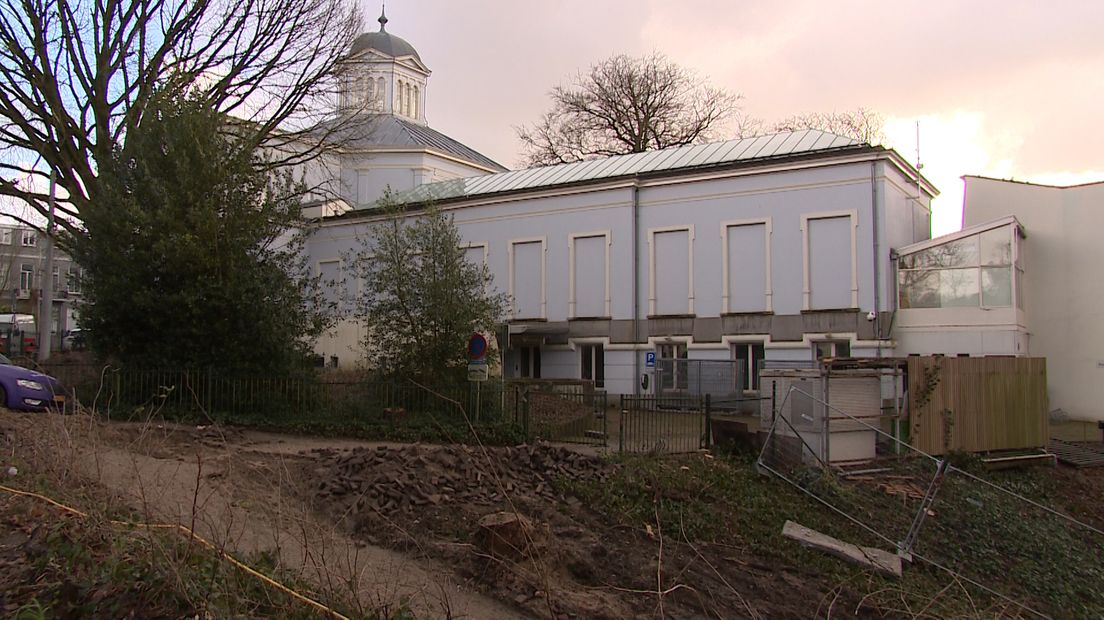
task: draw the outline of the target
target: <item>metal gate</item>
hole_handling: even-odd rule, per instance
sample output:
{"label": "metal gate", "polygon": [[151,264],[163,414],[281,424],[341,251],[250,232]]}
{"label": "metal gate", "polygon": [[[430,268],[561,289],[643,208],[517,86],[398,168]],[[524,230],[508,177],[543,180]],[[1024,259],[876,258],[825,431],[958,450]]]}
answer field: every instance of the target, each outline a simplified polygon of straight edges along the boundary
{"label": "metal gate", "polygon": [[527,436],[532,439],[556,442],[603,446],[607,446],[607,394],[603,391],[575,392],[566,393],[549,389],[529,388],[522,393],[523,423]]}
{"label": "metal gate", "polygon": [[617,424],[619,437],[618,446],[621,452],[668,453],[693,452],[711,445],[710,429],[710,395],[702,396],[693,395],[669,396],[643,396],[621,395]]}

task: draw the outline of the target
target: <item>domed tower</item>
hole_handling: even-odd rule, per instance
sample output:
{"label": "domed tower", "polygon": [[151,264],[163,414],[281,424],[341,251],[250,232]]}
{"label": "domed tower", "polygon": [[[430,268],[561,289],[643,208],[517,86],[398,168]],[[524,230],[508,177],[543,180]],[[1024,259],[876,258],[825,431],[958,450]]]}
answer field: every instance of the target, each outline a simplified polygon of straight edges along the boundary
{"label": "domed tower", "polygon": [[403,39],[386,31],[387,17],[381,10],[379,31],[361,34],[353,42],[342,68],[338,107],[340,111],[351,113],[361,112],[391,114],[425,125],[426,85],[431,72],[412,45]]}

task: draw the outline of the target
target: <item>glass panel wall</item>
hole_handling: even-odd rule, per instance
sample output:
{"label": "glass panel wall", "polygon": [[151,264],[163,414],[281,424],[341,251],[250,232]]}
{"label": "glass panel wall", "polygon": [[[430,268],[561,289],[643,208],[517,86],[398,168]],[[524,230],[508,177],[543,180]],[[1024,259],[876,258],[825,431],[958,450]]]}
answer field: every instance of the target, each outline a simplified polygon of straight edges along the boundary
{"label": "glass panel wall", "polygon": [[899,300],[901,308],[993,307],[1010,307],[1013,303],[1013,270],[1017,267],[1013,262],[1013,226],[1008,225],[901,256],[899,260]]}

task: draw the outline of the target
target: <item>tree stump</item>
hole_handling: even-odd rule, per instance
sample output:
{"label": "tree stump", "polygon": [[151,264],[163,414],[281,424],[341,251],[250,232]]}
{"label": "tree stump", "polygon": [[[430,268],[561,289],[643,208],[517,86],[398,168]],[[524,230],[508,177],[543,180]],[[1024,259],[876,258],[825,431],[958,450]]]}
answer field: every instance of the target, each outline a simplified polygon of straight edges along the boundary
{"label": "tree stump", "polygon": [[479,520],[475,541],[480,548],[494,557],[516,559],[524,556],[528,550],[533,532],[533,528],[531,522],[523,516],[510,512],[497,512],[486,515]]}

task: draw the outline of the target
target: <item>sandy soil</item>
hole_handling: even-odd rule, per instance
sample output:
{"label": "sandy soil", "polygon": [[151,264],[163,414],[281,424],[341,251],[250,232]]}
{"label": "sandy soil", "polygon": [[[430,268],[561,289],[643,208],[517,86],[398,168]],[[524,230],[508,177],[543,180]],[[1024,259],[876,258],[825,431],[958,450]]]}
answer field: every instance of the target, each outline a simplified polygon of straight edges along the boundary
{"label": "sandy soil", "polygon": [[306,456],[301,453],[318,447],[342,448],[377,444],[316,439],[168,424],[97,423],[86,418],[0,412],[0,430],[20,449],[39,453],[24,460],[48,463],[62,475],[76,475],[92,480],[151,522],[176,522],[193,528],[198,534],[242,557],[255,552],[274,552],[283,564],[322,590],[353,588],[364,610],[408,608],[419,617],[521,618],[526,614],[481,593],[456,575],[452,567],[422,554],[401,552],[356,540],[302,499]]}

